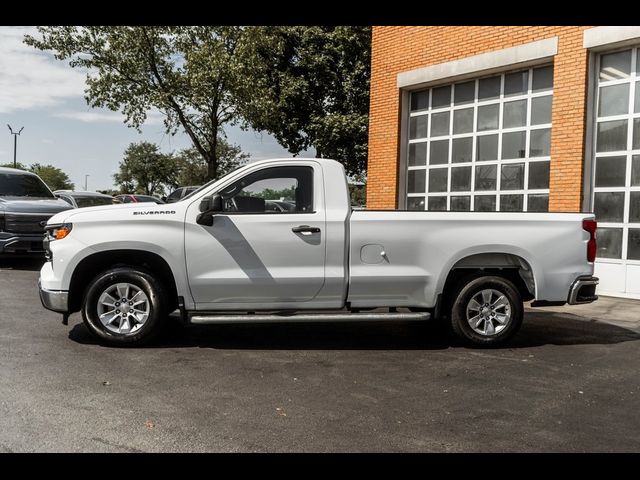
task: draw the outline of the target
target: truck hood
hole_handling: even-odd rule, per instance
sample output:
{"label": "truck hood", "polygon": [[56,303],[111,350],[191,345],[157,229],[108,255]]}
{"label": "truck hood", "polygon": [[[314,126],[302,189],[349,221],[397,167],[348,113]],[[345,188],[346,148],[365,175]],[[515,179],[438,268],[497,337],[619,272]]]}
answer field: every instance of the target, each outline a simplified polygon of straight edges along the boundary
{"label": "truck hood", "polygon": [[126,220],[137,218],[132,216],[132,210],[139,210],[147,212],[174,210],[173,205],[165,204],[158,205],[152,202],[145,202],[143,203],[134,203],[107,205],[74,209],[59,213],[50,218],[48,224],[56,224],[68,222],[81,222],[85,220],[91,221],[96,220],[96,215],[100,216],[104,216],[110,219],[119,218]]}
{"label": "truck hood", "polygon": [[43,214],[55,214],[74,208],[63,200],[55,198],[35,198],[13,197],[0,197],[0,213],[7,212]]}

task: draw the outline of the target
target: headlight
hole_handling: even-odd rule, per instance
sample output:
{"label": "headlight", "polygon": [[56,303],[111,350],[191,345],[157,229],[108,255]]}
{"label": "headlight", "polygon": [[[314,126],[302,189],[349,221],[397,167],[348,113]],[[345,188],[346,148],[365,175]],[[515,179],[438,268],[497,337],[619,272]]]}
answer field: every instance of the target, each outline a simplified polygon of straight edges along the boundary
{"label": "headlight", "polygon": [[45,228],[49,242],[50,241],[63,239],[68,236],[72,229],[72,224],[68,223],[52,225],[47,225]]}

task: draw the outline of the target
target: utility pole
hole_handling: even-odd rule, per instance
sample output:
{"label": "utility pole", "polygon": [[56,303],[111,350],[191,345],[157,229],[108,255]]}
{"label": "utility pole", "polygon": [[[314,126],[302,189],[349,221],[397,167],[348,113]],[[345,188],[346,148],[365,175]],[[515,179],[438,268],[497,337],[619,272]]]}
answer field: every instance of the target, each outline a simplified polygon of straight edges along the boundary
{"label": "utility pole", "polygon": [[89,174],[85,174],[85,180],[84,191],[88,191],[87,188],[87,180],[90,175]]}
{"label": "utility pole", "polygon": [[24,126],[20,128],[19,132],[14,132],[12,128],[8,123],[7,125],[12,135],[14,135],[14,168],[18,167],[17,166],[16,156],[17,146],[17,136],[21,133],[24,128]]}

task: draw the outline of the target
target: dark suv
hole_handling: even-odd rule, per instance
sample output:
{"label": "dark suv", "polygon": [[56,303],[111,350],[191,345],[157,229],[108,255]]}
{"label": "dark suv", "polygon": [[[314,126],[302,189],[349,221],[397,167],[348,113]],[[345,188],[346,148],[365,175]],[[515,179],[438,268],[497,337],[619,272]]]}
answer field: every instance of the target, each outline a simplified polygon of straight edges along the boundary
{"label": "dark suv", "polygon": [[56,213],[72,208],[69,204],[57,198],[37,175],[26,171],[9,168],[0,168],[0,254],[29,254],[44,253],[43,244],[44,227],[48,219]]}

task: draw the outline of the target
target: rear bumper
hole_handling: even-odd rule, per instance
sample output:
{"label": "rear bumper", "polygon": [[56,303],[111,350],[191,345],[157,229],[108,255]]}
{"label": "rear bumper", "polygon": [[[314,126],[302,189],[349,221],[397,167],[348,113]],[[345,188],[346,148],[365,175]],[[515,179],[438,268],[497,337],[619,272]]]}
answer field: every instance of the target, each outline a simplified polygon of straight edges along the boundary
{"label": "rear bumper", "polygon": [[0,254],[45,254],[43,243],[44,234],[20,234],[2,233],[0,236]]}
{"label": "rear bumper", "polygon": [[68,291],[58,291],[43,289],[39,279],[38,286],[40,298],[43,307],[49,310],[60,313],[68,313]]}
{"label": "rear bumper", "polygon": [[567,303],[572,305],[590,303],[598,299],[598,297],[595,293],[596,287],[600,281],[597,277],[589,276],[584,276],[576,279],[572,285],[569,292]]}

